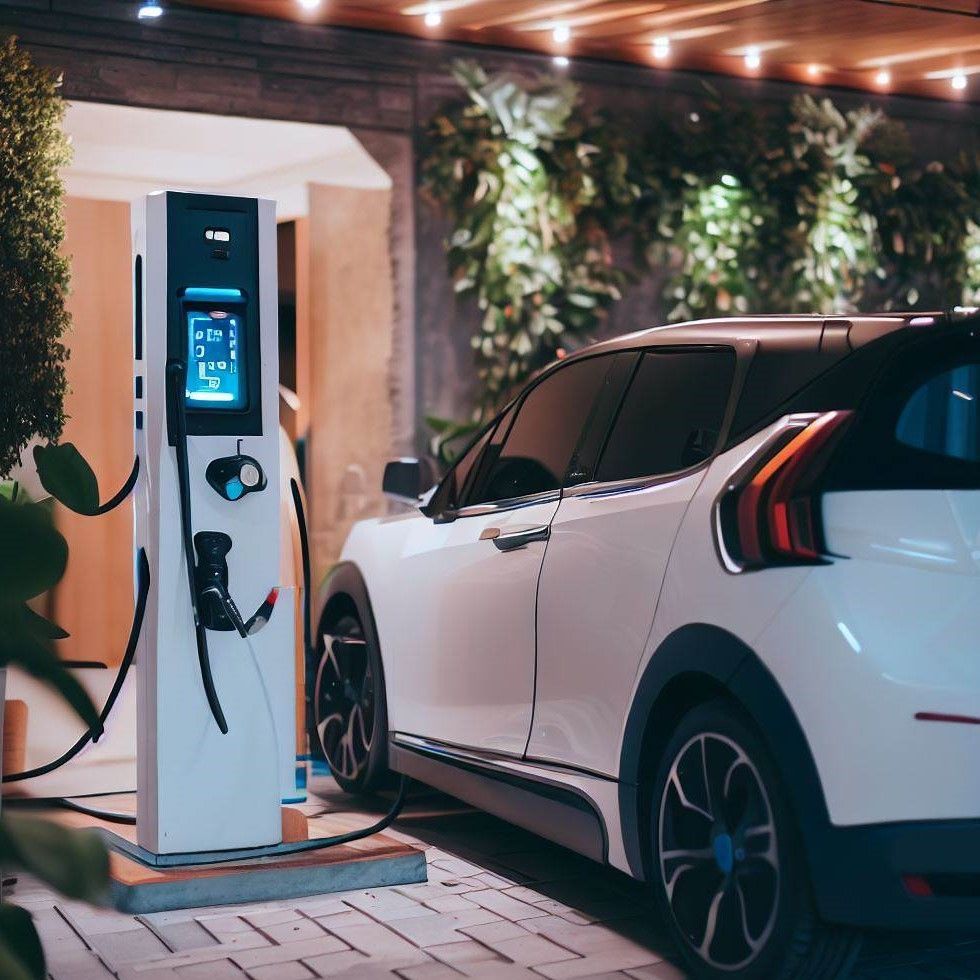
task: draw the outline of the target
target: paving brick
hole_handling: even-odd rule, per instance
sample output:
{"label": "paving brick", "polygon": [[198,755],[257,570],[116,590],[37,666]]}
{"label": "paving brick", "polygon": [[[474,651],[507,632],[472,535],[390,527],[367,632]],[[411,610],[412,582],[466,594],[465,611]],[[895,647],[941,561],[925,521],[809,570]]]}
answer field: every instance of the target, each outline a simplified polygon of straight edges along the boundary
{"label": "paving brick", "polygon": [[461,932],[483,943],[494,946],[497,942],[529,935],[528,931],[520,925],[510,921],[498,919],[494,922],[470,926],[460,927]]}
{"label": "paving brick", "polygon": [[228,960],[220,960],[208,963],[197,964],[177,969],[176,974],[183,980],[242,980],[242,971]]}
{"label": "paving brick", "polygon": [[470,939],[464,939],[464,941],[438,946],[428,947],[426,951],[434,958],[459,970],[469,973],[472,967],[478,964],[507,964],[506,959],[493,950],[483,944]]}
{"label": "paving brick", "polygon": [[548,914],[534,906],[517,900],[499,891],[489,889],[481,891],[468,893],[467,899],[504,918],[515,921],[544,916]]}
{"label": "paving brick", "polygon": [[255,912],[243,912],[243,918],[254,927],[264,930],[268,927],[294,921],[301,918],[300,913],[293,908]]}
{"label": "paving brick", "polygon": [[565,960],[578,958],[578,954],[563,947],[540,935],[528,934],[522,937],[501,940],[491,944],[493,949],[509,960],[524,966],[532,967]]}
{"label": "paving brick", "polygon": [[177,951],[187,951],[217,945],[219,941],[201,925],[192,919],[150,926],[151,930],[161,939],[170,950]]}
{"label": "paving brick", "polygon": [[453,980],[457,980],[461,975],[458,971],[443,963],[428,963],[399,970],[397,975],[405,980]]}
{"label": "paving brick", "polygon": [[429,912],[419,902],[408,896],[393,890],[380,890],[352,894],[346,900],[347,904],[382,922],[394,918],[403,918],[413,915],[424,915]]}
{"label": "paving brick", "polygon": [[392,964],[391,970],[398,966],[410,966],[425,961],[429,958],[416,946],[383,924],[372,922],[368,924],[354,925],[331,926],[331,931],[350,946],[368,955],[375,961],[384,961]]}
{"label": "paving brick", "polygon": [[222,916],[220,917],[199,917],[195,920],[213,936],[222,938],[230,934],[254,932],[252,925],[239,916]]}
{"label": "paving brick", "polygon": [[470,911],[478,907],[461,895],[445,895],[426,900],[422,903],[428,908],[438,912],[450,913],[461,911]]}
{"label": "paving brick", "polygon": [[478,890],[471,884],[461,879],[451,877],[441,880],[435,879],[430,875],[430,882],[401,886],[397,887],[397,891],[417,901],[422,902],[471,891]]}
{"label": "paving brick", "polygon": [[139,925],[137,929],[91,935],[87,937],[92,946],[103,958],[112,969],[121,965],[145,961],[153,957],[170,952],[164,943],[147,927]]}
{"label": "paving brick", "polygon": [[336,926],[342,926],[369,924],[375,922],[371,917],[358,910],[348,908],[341,912],[315,917],[317,922],[330,931]]}
{"label": "paving brick", "polygon": [[52,980],[110,980],[114,976],[94,953],[88,950],[76,950],[60,956],[56,956],[47,951],[47,971]]}
{"label": "paving brick", "polygon": [[626,949],[608,950],[595,954],[534,967],[535,971],[552,980],[570,980],[574,978],[591,977],[605,973],[623,971],[657,962],[662,958],[651,950]]}
{"label": "paving brick", "polygon": [[269,940],[254,931],[248,934],[236,935],[227,938],[235,942],[224,942],[211,947],[158,957],[135,965],[137,970],[155,968],[177,970],[187,967],[214,963],[229,959],[232,955],[247,950],[270,946]]}
{"label": "paving brick", "polygon": [[306,899],[298,899],[294,904],[295,909],[311,917],[342,913],[351,909],[342,899],[334,897],[318,897]]}
{"label": "paving brick", "polygon": [[308,980],[315,975],[301,962],[290,962],[288,963],[280,963],[257,967],[248,970],[247,974],[250,980]]}
{"label": "paving brick", "polygon": [[476,876],[483,873],[484,869],[461,859],[453,857],[435,859],[431,862],[435,867],[448,872],[461,878]]}
{"label": "paving brick", "polygon": [[335,936],[325,934],[317,938],[302,940],[284,945],[273,945],[247,950],[236,950],[229,958],[233,962],[247,971],[256,967],[272,964],[281,964],[339,951],[348,948],[346,944]]}
{"label": "paving brick", "polygon": [[302,940],[310,940],[319,938],[325,935],[324,929],[314,920],[307,918],[298,918],[298,919],[263,928],[262,932],[275,942],[282,944],[292,943]]}
{"label": "paving brick", "polygon": [[358,950],[347,950],[304,959],[303,961],[318,977],[332,977],[350,971],[356,971],[356,967],[362,967],[369,962],[369,958]]}
{"label": "paving brick", "polygon": [[457,919],[431,912],[428,916],[413,916],[401,919],[389,920],[386,925],[419,948],[449,943],[470,941],[457,930]]}

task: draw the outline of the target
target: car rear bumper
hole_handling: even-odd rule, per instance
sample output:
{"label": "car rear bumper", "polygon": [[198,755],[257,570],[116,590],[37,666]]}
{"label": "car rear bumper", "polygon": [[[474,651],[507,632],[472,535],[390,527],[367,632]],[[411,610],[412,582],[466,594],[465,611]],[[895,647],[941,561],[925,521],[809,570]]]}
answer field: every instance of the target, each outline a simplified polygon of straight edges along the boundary
{"label": "car rear bumper", "polygon": [[913,822],[829,829],[818,847],[810,849],[811,874],[821,915],[829,921],[862,927],[948,931],[980,931],[980,819]]}

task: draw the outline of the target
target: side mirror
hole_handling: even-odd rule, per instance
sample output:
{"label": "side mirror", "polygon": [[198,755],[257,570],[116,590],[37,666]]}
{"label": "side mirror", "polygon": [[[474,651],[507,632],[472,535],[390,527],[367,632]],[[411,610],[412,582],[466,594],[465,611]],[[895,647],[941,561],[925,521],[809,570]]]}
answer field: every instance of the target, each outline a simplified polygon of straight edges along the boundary
{"label": "side mirror", "polygon": [[388,462],[384,471],[382,489],[384,494],[397,502],[417,506],[422,493],[430,488],[435,483],[435,474],[429,461],[412,458],[404,458]]}

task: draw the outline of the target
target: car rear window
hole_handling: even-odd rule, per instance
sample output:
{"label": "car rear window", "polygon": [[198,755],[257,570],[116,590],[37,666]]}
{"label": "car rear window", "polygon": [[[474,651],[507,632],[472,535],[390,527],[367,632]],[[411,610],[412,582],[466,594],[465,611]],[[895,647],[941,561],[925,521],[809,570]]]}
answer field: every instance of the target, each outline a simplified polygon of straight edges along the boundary
{"label": "car rear window", "polygon": [[846,435],[828,471],[827,489],[980,489],[980,322],[972,326],[964,324],[913,337],[890,359],[865,396],[850,432]]}
{"label": "car rear window", "polygon": [[928,454],[943,456],[974,463],[980,463],[980,363],[974,362],[960,365],[935,375],[918,388],[904,405],[896,429],[896,437],[900,443]]}

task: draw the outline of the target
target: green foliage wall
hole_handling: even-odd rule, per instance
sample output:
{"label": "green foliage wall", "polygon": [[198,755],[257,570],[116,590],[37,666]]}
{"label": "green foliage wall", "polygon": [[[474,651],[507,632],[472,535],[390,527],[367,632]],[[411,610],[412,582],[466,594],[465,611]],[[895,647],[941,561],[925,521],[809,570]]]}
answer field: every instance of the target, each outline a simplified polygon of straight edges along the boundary
{"label": "green foliage wall", "polygon": [[781,110],[727,101],[708,86],[698,111],[654,116],[644,133],[635,133],[625,121],[587,113],[572,82],[545,77],[490,76],[467,61],[453,68],[463,97],[432,120],[422,167],[423,190],[443,206],[454,226],[447,247],[449,268],[458,294],[474,296],[483,314],[481,329],[472,339],[481,386],[474,418],[484,417],[543,363],[593,337],[632,269],[616,267],[610,242],[616,235],[632,235],[638,267],[662,274],[664,307],[671,321],[708,316],[777,312],[846,313],[869,309],[946,307],[980,300],[980,161],[974,156],[916,166],[905,127],[868,107],[844,113],[830,100],[801,95]]}
{"label": "green foliage wall", "polygon": [[69,146],[60,126],[65,108],[59,92],[60,79],[40,67],[11,38],[0,42],[0,366],[4,375],[0,391],[0,479],[7,476],[20,459],[21,450],[34,435],[53,440],[60,435],[64,421],[63,401],[66,388],[64,362],[68,354],[60,339],[70,323],[65,303],[69,282],[69,265],[60,251],[63,242],[62,187],[57,170],[69,160]]}

